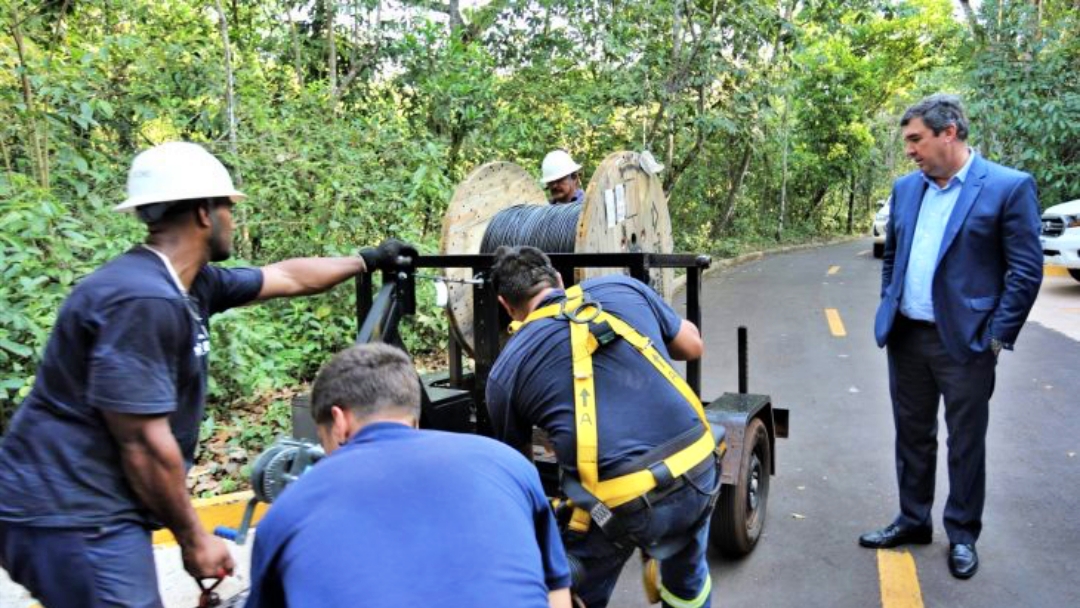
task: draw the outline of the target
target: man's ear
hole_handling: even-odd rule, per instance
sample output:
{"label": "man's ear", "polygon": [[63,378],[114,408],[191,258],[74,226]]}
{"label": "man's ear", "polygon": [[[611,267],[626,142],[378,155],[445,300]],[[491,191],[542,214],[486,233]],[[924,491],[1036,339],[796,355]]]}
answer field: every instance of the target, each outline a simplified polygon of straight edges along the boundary
{"label": "man's ear", "polygon": [[213,226],[213,220],[212,216],[213,212],[213,203],[208,199],[197,205],[195,213],[196,222],[199,227],[209,228]]}
{"label": "man's ear", "polygon": [[353,420],[353,416],[351,410],[344,409],[334,404],[331,408],[332,421],[331,428],[331,438],[339,445],[344,445],[349,439]]}
{"label": "man's ear", "polygon": [[497,299],[500,304],[511,318],[515,320],[514,311],[511,306],[503,296],[499,295]]}
{"label": "man's ear", "polygon": [[565,289],[565,287],[563,279],[560,272],[556,272],[557,282],[557,287],[560,289]]}

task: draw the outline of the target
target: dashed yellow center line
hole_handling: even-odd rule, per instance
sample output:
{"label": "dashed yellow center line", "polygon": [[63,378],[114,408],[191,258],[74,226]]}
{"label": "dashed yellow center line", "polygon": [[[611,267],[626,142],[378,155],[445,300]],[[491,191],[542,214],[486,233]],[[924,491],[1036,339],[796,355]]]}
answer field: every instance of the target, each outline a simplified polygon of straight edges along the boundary
{"label": "dashed yellow center line", "polygon": [[882,608],[923,608],[923,602],[914,559],[910,552],[879,549],[877,553]]}
{"label": "dashed yellow center line", "polygon": [[840,265],[832,265],[834,266],[830,266],[827,272],[828,275],[834,275],[838,273],[840,269]]}
{"label": "dashed yellow center line", "polygon": [[824,310],[831,334],[835,337],[845,337],[847,334],[839,313],[837,309],[832,308],[828,308]]}
{"label": "dashed yellow center line", "polygon": [[1048,265],[1044,267],[1044,276],[1061,277],[1066,277],[1070,276],[1067,269],[1061,266],[1056,266]]}

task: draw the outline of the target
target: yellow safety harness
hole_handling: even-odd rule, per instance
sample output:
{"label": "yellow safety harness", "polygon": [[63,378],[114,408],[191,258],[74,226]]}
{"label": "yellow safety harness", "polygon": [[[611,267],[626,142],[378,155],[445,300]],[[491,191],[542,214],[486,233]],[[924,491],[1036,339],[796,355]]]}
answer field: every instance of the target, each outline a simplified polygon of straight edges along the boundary
{"label": "yellow safety harness", "polygon": [[[572,353],[577,444],[577,467],[579,480],[584,489],[610,510],[645,495],[658,486],[657,465],[606,480],[599,480],[597,420],[592,354],[601,346],[619,337],[634,347],[692,406],[704,427],[704,433],[696,441],[662,460],[662,464],[667,470],[663,476],[669,481],[679,477],[726,447],[722,441],[717,446],[701,402],[695,393],[652,344],[651,340],[617,317],[604,311],[598,302],[591,301],[578,284],[566,290],[566,300],[536,309],[524,321],[511,323],[512,334],[531,321],[547,318],[566,319],[569,323]],[[598,514],[575,506],[570,523],[570,529],[577,532],[587,532],[590,520],[610,518],[610,511],[598,518]]]}

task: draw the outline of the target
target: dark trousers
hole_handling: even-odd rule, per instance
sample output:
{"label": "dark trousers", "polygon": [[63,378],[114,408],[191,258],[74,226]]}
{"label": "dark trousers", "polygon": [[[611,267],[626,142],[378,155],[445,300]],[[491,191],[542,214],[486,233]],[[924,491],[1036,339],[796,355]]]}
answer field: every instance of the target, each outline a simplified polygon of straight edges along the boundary
{"label": "dark trousers", "polygon": [[149,530],[139,524],[123,523],[89,529],[38,528],[0,522],[0,564],[14,581],[25,587],[45,608],[161,608],[161,600],[158,593],[155,565]]}
{"label": "dark trousers", "polygon": [[934,495],[937,454],[937,414],[940,401],[944,397],[948,453],[949,493],[944,512],[944,524],[950,543],[975,543],[982,529],[981,518],[985,500],[985,440],[988,423],[988,404],[994,388],[996,357],[988,351],[963,364],[956,362],[945,350],[936,327],[898,317],[887,346],[891,393],[896,434],[895,452],[901,511],[896,523],[903,526],[930,526]]}
{"label": "dark trousers", "polygon": [[[708,469],[660,502],[629,517],[623,522],[629,532],[646,547],[662,542],[676,536],[690,536],[689,542],[674,554],[660,560],[662,606],[691,606],[695,608],[710,608],[711,581],[706,556],[708,542],[711,498],[718,482],[719,470]],[[588,575],[574,591],[588,608],[602,608],[607,606],[623,566],[636,549],[632,546],[619,547],[612,543],[594,522],[585,535],[571,534],[564,538],[566,551],[580,562]]]}

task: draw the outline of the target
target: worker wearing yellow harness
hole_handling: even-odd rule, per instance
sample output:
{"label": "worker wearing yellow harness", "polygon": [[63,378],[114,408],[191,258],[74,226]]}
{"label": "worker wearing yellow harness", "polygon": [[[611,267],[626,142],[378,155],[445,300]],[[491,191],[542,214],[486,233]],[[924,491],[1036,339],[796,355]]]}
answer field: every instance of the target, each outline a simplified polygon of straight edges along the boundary
{"label": "worker wearing yellow harness", "polygon": [[583,566],[584,579],[575,584],[575,592],[589,608],[606,606],[623,565],[637,547],[660,561],[660,596],[666,606],[696,608],[710,606],[711,581],[705,557],[709,519],[719,481],[716,441],[695,394],[671,367],[670,359],[690,360],[700,357],[704,348],[697,327],[677,315],[649,286],[623,275],[592,279],[566,290],[546,255],[535,248],[499,248],[491,275],[500,302],[514,321],[512,336],[490,372],[487,387],[487,405],[496,437],[531,455],[532,427],[541,427],[551,439],[562,474],[562,489],[575,507],[564,538],[567,552]]}

